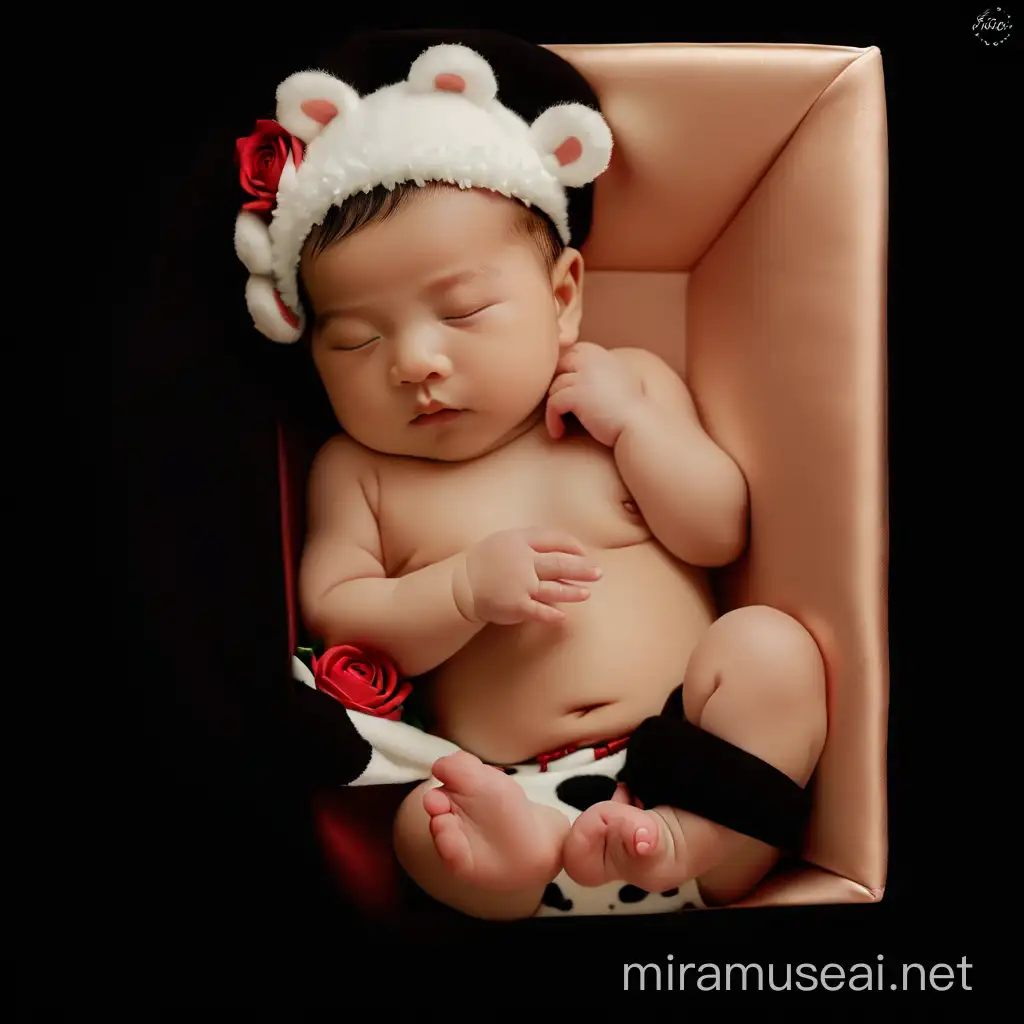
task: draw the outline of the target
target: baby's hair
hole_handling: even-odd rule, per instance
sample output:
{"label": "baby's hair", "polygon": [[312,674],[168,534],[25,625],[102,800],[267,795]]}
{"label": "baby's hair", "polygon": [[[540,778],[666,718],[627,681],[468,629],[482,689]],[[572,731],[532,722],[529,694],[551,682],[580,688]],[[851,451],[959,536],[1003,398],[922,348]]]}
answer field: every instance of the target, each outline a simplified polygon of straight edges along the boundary
{"label": "baby's hair", "polygon": [[[443,182],[427,182],[421,186],[411,183],[401,183],[391,190],[381,185],[368,192],[357,193],[338,205],[332,206],[320,224],[312,229],[303,248],[303,257],[314,257],[368,225],[384,221],[410,200],[431,190],[456,187]],[[535,242],[547,270],[552,270],[564,247],[561,238],[552,221],[539,210],[532,209],[516,199],[509,199],[516,207],[511,229]],[[312,306],[302,282],[300,273],[298,282],[301,301],[304,307],[312,313]]]}

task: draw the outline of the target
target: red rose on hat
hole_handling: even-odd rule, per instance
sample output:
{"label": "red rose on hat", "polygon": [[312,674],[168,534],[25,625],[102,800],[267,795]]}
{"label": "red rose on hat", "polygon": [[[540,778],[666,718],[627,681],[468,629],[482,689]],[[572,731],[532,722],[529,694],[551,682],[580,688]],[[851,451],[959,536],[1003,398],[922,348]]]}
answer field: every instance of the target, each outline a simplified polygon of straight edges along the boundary
{"label": "red rose on hat", "polygon": [[288,133],[276,120],[257,120],[255,132],[247,137],[236,139],[236,163],[239,169],[242,188],[256,198],[243,205],[243,209],[258,212],[271,211],[275,206],[280,179],[289,155],[293,158],[294,165],[297,170],[303,157],[303,142]]}
{"label": "red rose on hat", "polygon": [[318,689],[331,695],[349,709],[373,716],[398,721],[401,717],[401,706],[411,691],[411,684],[400,680],[396,665],[385,657],[352,646],[342,645],[328,649],[322,656],[313,659],[313,675]]}

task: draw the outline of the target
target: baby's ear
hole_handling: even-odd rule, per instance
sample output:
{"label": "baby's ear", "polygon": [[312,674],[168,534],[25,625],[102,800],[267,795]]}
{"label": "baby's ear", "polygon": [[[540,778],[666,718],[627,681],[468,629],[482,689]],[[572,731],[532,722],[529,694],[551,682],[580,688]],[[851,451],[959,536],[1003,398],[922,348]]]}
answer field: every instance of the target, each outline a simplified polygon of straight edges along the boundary
{"label": "baby's ear", "polygon": [[529,129],[534,145],[547,160],[550,170],[564,186],[580,187],[591,182],[608,168],[613,147],[610,129],[600,113],[582,104],[571,103],[553,106],[539,115]]}
{"label": "baby's ear", "polygon": [[350,86],[329,74],[319,71],[305,71],[293,74],[279,85],[277,92],[277,121],[291,134],[308,144],[315,138],[337,117],[350,115],[357,107],[360,101],[358,94]]}

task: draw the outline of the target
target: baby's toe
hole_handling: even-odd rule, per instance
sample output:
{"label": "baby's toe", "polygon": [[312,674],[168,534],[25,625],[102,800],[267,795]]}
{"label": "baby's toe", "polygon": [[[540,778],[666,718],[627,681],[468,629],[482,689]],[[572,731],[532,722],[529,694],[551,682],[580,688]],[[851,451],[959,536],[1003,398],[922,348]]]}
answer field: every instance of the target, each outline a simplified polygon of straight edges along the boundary
{"label": "baby's toe", "polygon": [[452,806],[450,798],[441,787],[435,787],[426,791],[423,796],[423,806],[427,813],[432,817],[449,813],[451,812]]}

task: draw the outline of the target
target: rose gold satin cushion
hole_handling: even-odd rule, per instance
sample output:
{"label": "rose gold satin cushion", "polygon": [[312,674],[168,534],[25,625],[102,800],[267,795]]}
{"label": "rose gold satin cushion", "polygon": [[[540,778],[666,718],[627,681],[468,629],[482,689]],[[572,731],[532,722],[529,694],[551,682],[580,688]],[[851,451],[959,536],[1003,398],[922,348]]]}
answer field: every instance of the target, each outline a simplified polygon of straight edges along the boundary
{"label": "rose gold satin cushion", "polygon": [[771,879],[744,905],[862,901],[881,898],[887,859],[885,760],[888,692],[885,305],[887,222],[887,141],[882,68],[878,49],[776,45],[672,45],[552,46],[581,70],[595,88],[617,141],[612,165],[596,187],[593,231],[586,246],[584,338],[610,346],[643,345],[665,357],[688,381],[709,432],[739,461],[752,491],[751,539],[747,556],[720,580],[724,608],[765,602],[793,615],[813,633],[823,653],[828,675],[829,737],[814,781],[815,809],[803,853],[809,865]]}

